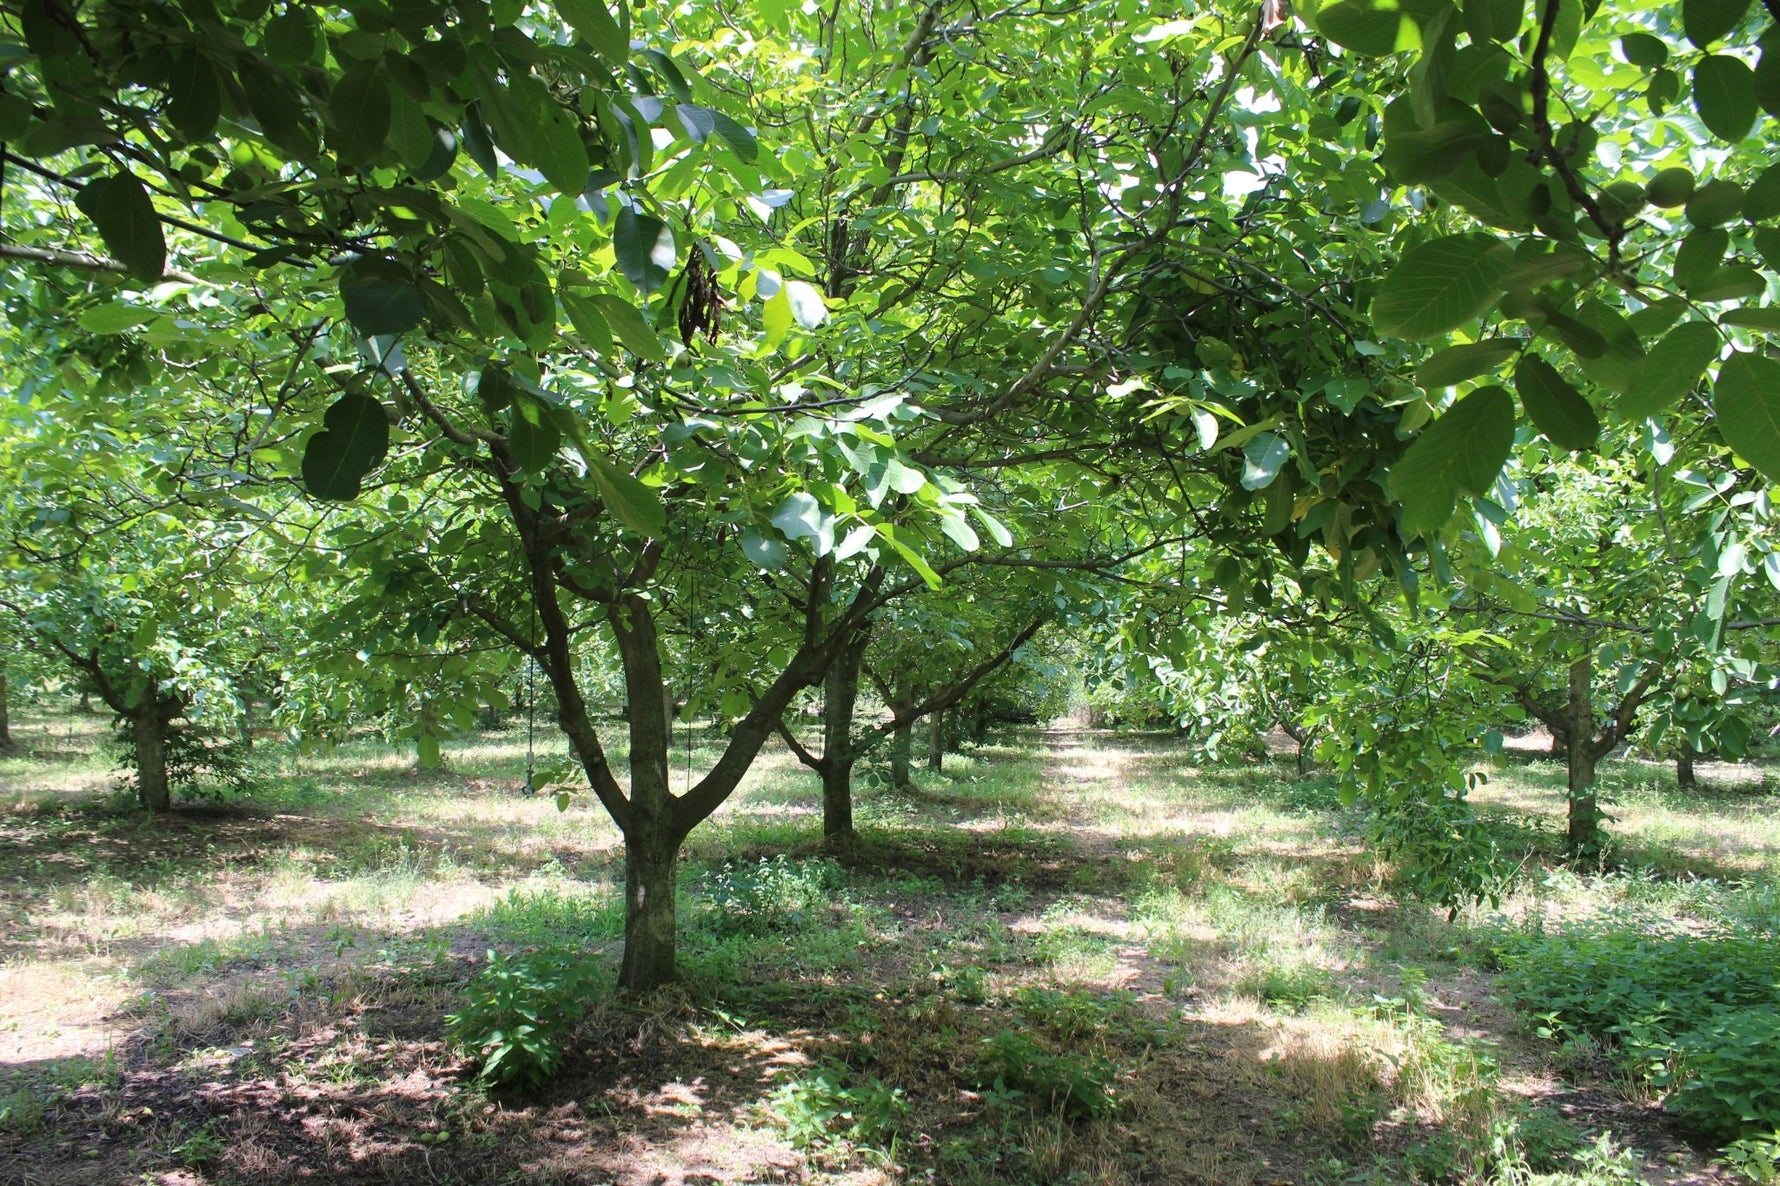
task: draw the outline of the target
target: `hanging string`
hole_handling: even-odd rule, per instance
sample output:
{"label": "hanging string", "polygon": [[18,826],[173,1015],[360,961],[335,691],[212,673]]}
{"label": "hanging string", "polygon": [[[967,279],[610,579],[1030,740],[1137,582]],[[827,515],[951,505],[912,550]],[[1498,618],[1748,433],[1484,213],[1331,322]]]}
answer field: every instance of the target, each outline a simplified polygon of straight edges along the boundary
{"label": "hanging string", "polygon": [[[522,793],[528,796],[535,794],[535,754],[534,750],[536,697],[535,692],[536,661],[534,652],[528,649],[527,658],[526,692],[527,704],[527,750],[524,785]],[[531,606],[531,630],[529,637],[534,647],[538,628],[538,612],[534,594]]]}
{"label": "hanging string", "polygon": [[[693,784],[693,751],[692,716],[689,711],[686,723],[686,791],[689,792]],[[699,636],[698,604],[698,582],[695,568],[691,574],[691,588],[690,609],[694,627],[688,632],[690,637],[696,640]],[[688,708],[692,707],[690,693],[688,699]]]}

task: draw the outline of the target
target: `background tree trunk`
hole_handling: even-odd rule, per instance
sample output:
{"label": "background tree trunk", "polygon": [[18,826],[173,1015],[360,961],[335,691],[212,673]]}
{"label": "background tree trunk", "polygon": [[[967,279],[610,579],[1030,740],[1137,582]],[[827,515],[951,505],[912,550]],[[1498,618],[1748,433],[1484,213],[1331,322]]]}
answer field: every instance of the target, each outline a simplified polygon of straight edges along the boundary
{"label": "background tree trunk", "polygon": [[[905,791],[911,785],[912,723],[906,723],[897,727],[893,732],[891,742],[891,780],[893,788]],[[892,706],[892,712],[900,711],[896,706]]]}
{"label": "background tree trunk", "polygon": [[929,717],[929,729],[927,762],[928,768],[936,772],[942,771],[945,746],[944,711],[932,713]]}
{"label": "background tree trunk", "polygon": [[843,760],[839,755],[829,755],[820,768],[823,802],[823,834],[825,845],[844,845],[856,839],[854,827],[851,788],[852,760]]}
{"label": "background tree trunk", "polygon": [[154,702],[141,705],[132,718],[138,798],[142,806],[151,812],[164,813],[170,810],[170,792],[166,756],[166,739],[169,720]]}
{"label": "background tree trunk", "polygon": [[16,745],[10,734],[10,727],[7,678],[4,670],[0,670],[0,752],[9,752],[15,749]]}
{"label": "background tree trunk", "polygon": [[1698,789],[1698,784],[1695,764],[1697,753],[1691,744],[1684,740],[1677,751],[1676,764],[1678,788],[1685,791],[1693,791]]}
{"label": "background tree trunk", "polygon": [[1552,738],[1548,754],[1554,760],[1567,761],[1568,750],[1567,731],[1560,727],[1549,726]]}
{"label": "background tree trunk", "polygon": [[1563,731],[1566,743],[1568,816],[1567,849],[1571,856],[1590,856],[1599,852],[1602,843],[1600,810],[1594,789],[1597,760],[1594,749],[1594,721],[1592,699],[1592,655],[1572,662],[1569,673],[1566,726]]}
{"label": "background tree trunk", "polygon": [[831,844],[851,842],[855,838],[851,796],[851,776],[855,761],[852,734],[862,665],[870,632],[862,627],[835,656],[826,669],[823,682],[823,761],[819,768],[822,782],[824,842]]}

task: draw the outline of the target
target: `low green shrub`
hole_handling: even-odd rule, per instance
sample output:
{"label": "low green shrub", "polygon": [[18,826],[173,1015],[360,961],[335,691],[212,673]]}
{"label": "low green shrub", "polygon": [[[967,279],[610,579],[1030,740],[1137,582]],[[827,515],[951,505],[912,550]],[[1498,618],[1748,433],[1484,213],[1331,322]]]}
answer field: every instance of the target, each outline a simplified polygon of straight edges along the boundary
{"label": "low green shrub", "polygon": [[[250,794],[255,788],[255,776],[251,764],[252,752],[235,734],[202,727],[189,722],[173,722],[163,738],[168,787],[184,799],[217,800]],[[136,738],[128,720],[117,724],[118,766],[132,795],[136,790]]]}
{"label": "low green shrub", "polygon": [[1658,1080],[1659,1085],[1672,1087],[1669,1105],[1695,1127],[1721,1140],[1732,1140],[1780,1130],[1780,1011],[1770,1006],[1722,1011],[1677,1039],[1672,1069]]}
{"label": "low green shrub", "polygon": [[770,1108],[791,1143],[801,1149],[823,1148],[838,1137],[859,1146],[892,1153],[909,1106],[903,1089],[891,1087],[874,1077],[862,1083],[847,1085],[844,1069],[824,1066],[777,1088],[768,1100]]}
{"label": "low green shrub", "polygon": [[1334,977],[1325,969],[1308,964],[1288,965],[1269,964],[1249,971],[1234,984],[1238,992],[1256,998],[1265,1004],[1300,1013],[1312,1004],[1330,999],[1334,993]]}
{"label": "low green shrub", "polygon": [[1123,990],[1101,993],[1028,986],[1017,991],[1014,1002],[1022,1016],[1070,1046],[1090,1038],[1130,1040],[1145,1045],[1164,1045],[1167,1039],[1167,1029],[1140,1013],[1133,993]]}
{"label": "low green shrub", "polygon": [[977,1069],[979,1086],[990,1087],[998,1093],[1020,1092],[1044,1105],[1080,1117],[1098,1118],[1113,1115],[1119,1103],[1112,1083],[1117,1070],[1108,1059],[1053,1052],[1017,1032],[1002,1031],[985,1040],[983,1057]]}
{"label": "low green shrub", "polygon": [[1724,1151],[1724,1160],[1746,1180],[1761,1186],[1772,1186],[1780,1181],[1780,1129],[1763,1136],[1749,1137],[1731,1143]]}
{"label": "low green shrub", "polygon": [[490,951],[487,965],[469,986],[465,1007],[445,1018],[452,1043],[478,1061],[482,1080],[504,1086],[539,1088],[561,1070],[565,1041],[601,983],[592,966],[571,954],[559,951],[532,952],[509,957]]}
{"label": "low green shrub", "polygon": [[836,899],[844,883],[844,872],[832,861],[824,859],[796,862],[782,854],[750,863],[727,862],[704,877],[702,887],[706,906],[703,921],[719,936],[737,935],[762,936],[819,926],[827,917],[828,906]]}
{"label": "low green shrub", "polygon": [[1591,1040],[1669,1093],[1668,1105],[1692,1126],[1723,1141],[1780,1129],[1780,995],[1780,946],[1764,935],[1735,931],[1703,935],[1650,930],[1641,920],[1621,919],[1549,934],[1535,930],[1506,935],[1495,948],[1511,1003],[1540,1021],[1540,1034],[1563,1041]]}
{"label": "low green shrub", "polygon": [[1536,930],[1509,933],[1496,944],[1496,957],[1512,1004],[1542,1021],[1542,1033],[1558,1039],[1583,1035],[1636,1052],[1671,1046],[1674,1039],[1721,1009],[1780,1004],[1780,949],[1768,939],[1742,934],[1696,935],[1654,931],[1642,920],[1620,920],[1548,933]]}

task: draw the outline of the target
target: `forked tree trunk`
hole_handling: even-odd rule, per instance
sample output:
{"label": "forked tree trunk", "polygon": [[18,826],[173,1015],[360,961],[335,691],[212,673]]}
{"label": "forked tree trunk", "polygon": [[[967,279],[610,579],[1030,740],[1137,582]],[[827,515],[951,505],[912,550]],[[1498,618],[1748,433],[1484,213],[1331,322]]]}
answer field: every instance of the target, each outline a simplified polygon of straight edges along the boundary
{"label": "forked tree trunk", "polygon": [[170,790],[167,765],[166,739],[169,720],[154,703],[144,703],[131,719],[134,744],[138,800],[144,808],[154,813],[164,813],[170,810]]}
{"label": "forked tree trunk", "polygon": [[1541,694],[1535,685],[1505,680],[1527,712],[1543,723],[1562,744],[1561,752],[1566,764],[1566,847],[1570,857],[1597,857],[1604,844],[1603,817],[1595,788],[1598,764],[1635,730],[1637,713],[1662,672],[1661,664],[1648,664],[1610,710],[1598,734],[1592,694],[1593,654],[1586,652],[1569,666],[1567,686],[1562,699]]}
{"label": "forked tree trunk", "polygon": [[625,676],[629,714],[630,818],[624,830],[626,845],[626,939],[618,986],[638,992],[654,989],[675,979],[677,857],[685,834],[674,825],[669,770],[671,727],[666,686],[661,674],[658,634],[648,607],[632,597],[622,611],[611,616],[612,628]]}
{"label": "forked tree trunk", "polygon": [[1676,765],[1678,788],[1685,791],[1693,791],[1698,789],[1698,784],[1695,766],[1697,752],[1689,742],[1683,740],[1676,754]]}
{"label": "forked tree trunk", "polygon": [[1602,843],[1601,824],[1602,818],[1595,789],[1597,759],[1592,698],[1592,655],[1574,661],[1570,668],[1564,734],[1566,747],[1568,818],[1567,823],[1567,849],[1572,856],[1589,856],[1599,852]]}

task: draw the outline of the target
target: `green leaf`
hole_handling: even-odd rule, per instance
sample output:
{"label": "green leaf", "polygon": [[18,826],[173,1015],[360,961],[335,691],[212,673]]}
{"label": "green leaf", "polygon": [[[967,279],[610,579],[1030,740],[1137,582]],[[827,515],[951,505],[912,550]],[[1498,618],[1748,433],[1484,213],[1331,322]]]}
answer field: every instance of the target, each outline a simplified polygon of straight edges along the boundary
{"label": "green leaf", "polygon": [[703,145],[709,137],[715,133],[715,121],[712,112],[695,104],[681,103],[675,106],[676,116],[689,137],[695,143]]}
{"label": "green leaf", "polygon": [[1730,310],[1721,315],[1718,320],[1724,325],[1774,332],[1780,332],[1780,307],[1753,307]]}
{"label": "green leaf", "polygon": [[429,179],[428,169],[439,146],[436,131],[419,104],[399,86],[388,91],[391,101],[388,139],[402,163],[417,180]]}
{"label": "green leaf", "polygon": [[292,4],[267,24],[260,46],[271,61],[282,66],[293,66],[307,63],[312,59],[319,44],[320,29],[312,10],[305,4]]}
{"label": "green leaf", "polygon": [[1451,101],[1442,108],[1439,120],[1424,128],[1417,122],[1411,101],[1401,98],[1386,109],[1384,121],[1384,139],[1381,161],[1392,178],[1407,184],[1429,183],[1445,177],[1474,156],[1497,135],[1481,114],[1466,105]]}
{"label": "green leaf", "polygon": [[281,73],[267,68],[258,60],[250,60],[238,66],[237,75],[250,111],[268,142],[293,157],[306,157],[314,153],[318,146],[314,128],[295,90]]}
{"label": "green leaf", "polygon": [[757,566],[774,571],[782,567],[789,554],[788,546],[780,539],[763,535],[752,527],[743,532],[740,542],[743,552]]}
{"label": "green leaf", "polygon": [[1700,119],[1713,134],[1728,143],[1737,144],[1750,133],[1757,117],[1756,81],[1753,71],[1740,59],[1726,55],[1709,55],[1694,66],[1693,87],[1695,107]]}
{"label": "green leaf", "polygon": [[160,314],[156,309],[117,303],[91,306],[82,311],[78,319],[80,325],[91,332],[103,334],[114,334],[128,331],[155,319]]}
{"label": "green leaf", "polygon": [[329,97],[329,143],[343,163],[366,164],[380,154],[389,135],[391,120],[391,97],[377,59],[357,62],[347,70],[335,85]]}
{"label": "green leaf", "polygon": [[94,223],[110,255],[124,265],[130,275],[145,282],[158,282],[166,270],[166,245],[162,224],[146,189],[132,173],[123,172],[94,180],[82,188],[75,199],[77,207]]}
{"label": "green leaf", "polygon": [[557,296],[559,304],[563,307],[576,331],[595,354],[603,356],[610,353],[613,347],[613,338],[611,328],[592,301],[559,285]]}
{"label": "green leaf", "polygon": [[1291,526],[1295,508],[1295,486],[1292,470],[1281,471],[1278,476],[1266,489],[1264,512],[1263,533],[1270,537],[1279,535]]}
{"label": "green leaf", "polygon": [[1743,205],[1743,190],[1737,184],[1724,180],[1715,180],[1696,189],[1685,203],[1685,214],[1689,223],[1696,227],[1715,227],[1735,218]]}
{"label": "green leaf", "polygon": [[1713,402],[1720,433],[1734,450],[1772,481],[1780,481],[1780,362],[1754,353],[1734,352],[1720,368],[1714,388]]}
{"label": "green leaf", "polygon": [[188,142],[198,142],[209,138],[221,114],[221,86],[215,69],[207,55],[187,49],[174,56],[168,86],[168,117]]}
{"label": "green leaf", "polygon": [[1735,28],[1749,7],[1750,0],[1683,0],[1683,25],[1687,39],[1700,49],[1705,49]]}
{"label": "green leaf", "polygon": [[1525,239],[1515,250],[1513,263],[1501,280],[1502,288],[1511,291],[1529,291],[1597,268],[1596,261],[1587,251],[1573,244],[1535,238]]}
{"label": "green leaf", "polygon": [[478,374],[475,388],[479,403],[491,418],[511,406],[521,389],[504,366],[491,362]]}
{"label": "green leaf", "polygon": [[633,209],[626,207],[619,211],[614,221],[613,244],[619,271],[646,296],[657,290],[667,279],[676,257],[674,238],[671,229],[664,221],[653,217],[637,215]]}
{"label": "green leaf", "polygon": [[970,525],[962,512],[954,512],[949,514],[942,514],[939,520],[941,531],[963,551],[972,552],[979,546],[980,540],[975,531]]}
{"label": "green leaf", "polygon": [[1660,68],[1667,62],[1669,54],[1667,44],[1651,34],[1634,32],[1623,36],[1619,42],[1622,54],[1628,63],[1648,69]]}
{"label": "green leaf", "polygon": [[1492,371],[1517,353],[1525,344],[1521,339],[1495,338],[1475,343],[1452,346],[1437,352],[1422,363],[1417,369],[1416,380],[1421,387],[1432,389],[1447,387]]}
{"label": "green leaf", "polygon": [[1504,387],[1490,386],[1472,391],[1420,434],[1389,472],[1390,485],[1401,505],[1400,528],[1406,539],[1439,531],[1452,516],[1460,492],[1481,496],[1490,488],[1512,449],[1515,417],[1513,399]]}
{"label": "green leaf", "polygon": [[1651,204],[1660,208],[1670,209],[1683,206],[1692,194],[1696,184],[1693,173],[1686,168],[1672,167],[1661,171],[1653,177],[1646,189],[1646,197]]}
{"label": "green leaf", "polygon": [[1281,468],[1290,457],[1290,445],[1285,439],[1272,432],[1263,432],[1250,439],[1244,447],[1245,462],[1239,483],[1244,489],[1253,491],[1267,488],[1276,480]]}
{"label": "green leaf", "polygon": [[1770,44],[1764,48],[1755,70],[1756,82],[1756,98],[1760,106],[1771,115],[1780,118],[1780,45]]}
{"label": "green leaf", "polygon": [[803,329],[814,329],[823,323],[827,315],[827,307],[821,292],[811,284],[797,280],[785,281],[784,290],[793,318]]}
{"label": "green leaf", "polygon": [[580,125],[561,105],[551,102],[536,130],[533,147],[534,163],[559,193],[572,199],[582,196],[589,180],[591,165],[587,148],[582,139]]}
{"label": "green leaf", "polygon": [[1400,27],[1407,18],[1405,13],[1395,8],[1376,7],[1361,0],[1340,0],[1316,10],[1317,29],[1328,39],[1345,48],[1364,55],[1379,56],[1390,54],[1400,48],[1403,32]]}
{"label": "green leaf", "polygon": [[1487,235],[1466,234],[1437,239],[1418,246],[1406,254],[1380,283],[1370,309],[1374,328],[1379,334],[1421,340],[1455,329],[1486,312],[1497,296],[1500,282],[1513,262],[1514,248]]}
{"label": "green leaf", "polygon": [[658,492],[611,462],[596,455],[585,456],[592,478],[606,507],[625,527],[645,536],[659,537],[666,527],[666,511]]}
{"label": "green leaf", "polygon": [[548,466],[561,446],[561,434],[547,407],[530,395],[516,389],[511,392],[512,399],[506,435],[515,463],[522,472],[537,472]]}
{"label": "green leaf", "polygon": [[1641,421],[1664,410],[1694,387],[1722,348],[1722,338],[1709,322],[1691,321],[1676,326],[1648,352],[1646,359],[1630,387],[1618,402],[1618,410],[1628,421]]}
{"label": "green leaf", "polygon": [[1538,356],[1530,355],[1522,358],[1515,371],[1515,386],[1527,415],[1551,443],[1572,451],[1592,449],[1599,437],[1600,423],[1592,407],[1555,369]]}
{"label": "green leaf", "polygon": [[1674,257],[1673,272],[1675,281],[1684,290],[1717,271],[1729,246],[1729,232],[1719,228],[1696,229],[1684,237]]}
{"label": "green leaf", "polygon": [[1780,215],[1780,163],[1769,166],[1745,191],[1741,209],[1742,216],[1750,222],[1766,222]]}
{"label": "green leaf", "polygon": [[719,111],[710,111],[714,134],[728,146],[744,163],[754,164],[758,157],[758,143],[754,134],[731,118]]}
{"label": "green leaf", "polygon": [[1757,227],[1753,233],[1752,238],[1755,246],[1763,261],[1771,271],[1780,272],[1780,229],[1769,227]]}
{"label": "green leaf", "polygon": [[765,333],[763,349],[770,353],[782,343],[794,322],[790,300],[787,291],[781,286],[780,290],[771,298],[763,303],[762,314]]}
{"label": "green leaf", "polygon": [[500,171],[499,163],[478,101],[472,101],[465,106],[461,143],[466,153],[491,179],[498,178]]}
{"label": "green leaf", "polygon": [[579,35],[585,38],[599,56],[613,69],[622,69],[628,61],[630,54],[630,44],[612,13],[601,0],[556,0],[556,10]]}
{"label": "green leaf", "polygon": [[1644,362],[1643,346],[1636,332],[1621,312],[1598,299],[1591,299],[1583,305],[1578,314],[1581,325],[1599,336],[1603,348],[1597,353],[1576,352],[1579,369],[1592,382],[1620,393],[1628,388]]}
{"label": "green leaf", "polygon": [[1698,301],[1713,302],[1749,299],[1763,294],[1767,287],[1767,280],[1756,268],[1740,265],[1723,268],[1697,281],[1687,289],[1689,295]]}
{"label": "green leaf", "polygon": [[389,422],[382,404],[373,398],[355,393],[346,393],[324,413],[324,429],[308,440],[300,469],[304,485],[317,499],[350,500],[359,493],[362,480],[384,457],[389,444]]}
{"label": "green leaf", "polygon": [[811,495],[802,491],[789,494],[775,510],[771,518],[772,523],[789,539],[810,539],[819,557],[833,550],[834,515]]}
{"label": "green leaf", "polygon": [[427,307],[424,296],[417,286],[409,282],[377,274],[357,274],[350,269],[341,275],[341,293],[347,319],[360,334],[366,338],[402,334],[418,326],[426,319]]}
{"label": "green leaf", "polygon": [[608,294],[598,294],[591,298],[607,325],[626,349],[641,359],[656,362],[666,362],[666,353],[659,339],[636,308],[622,298]]}

